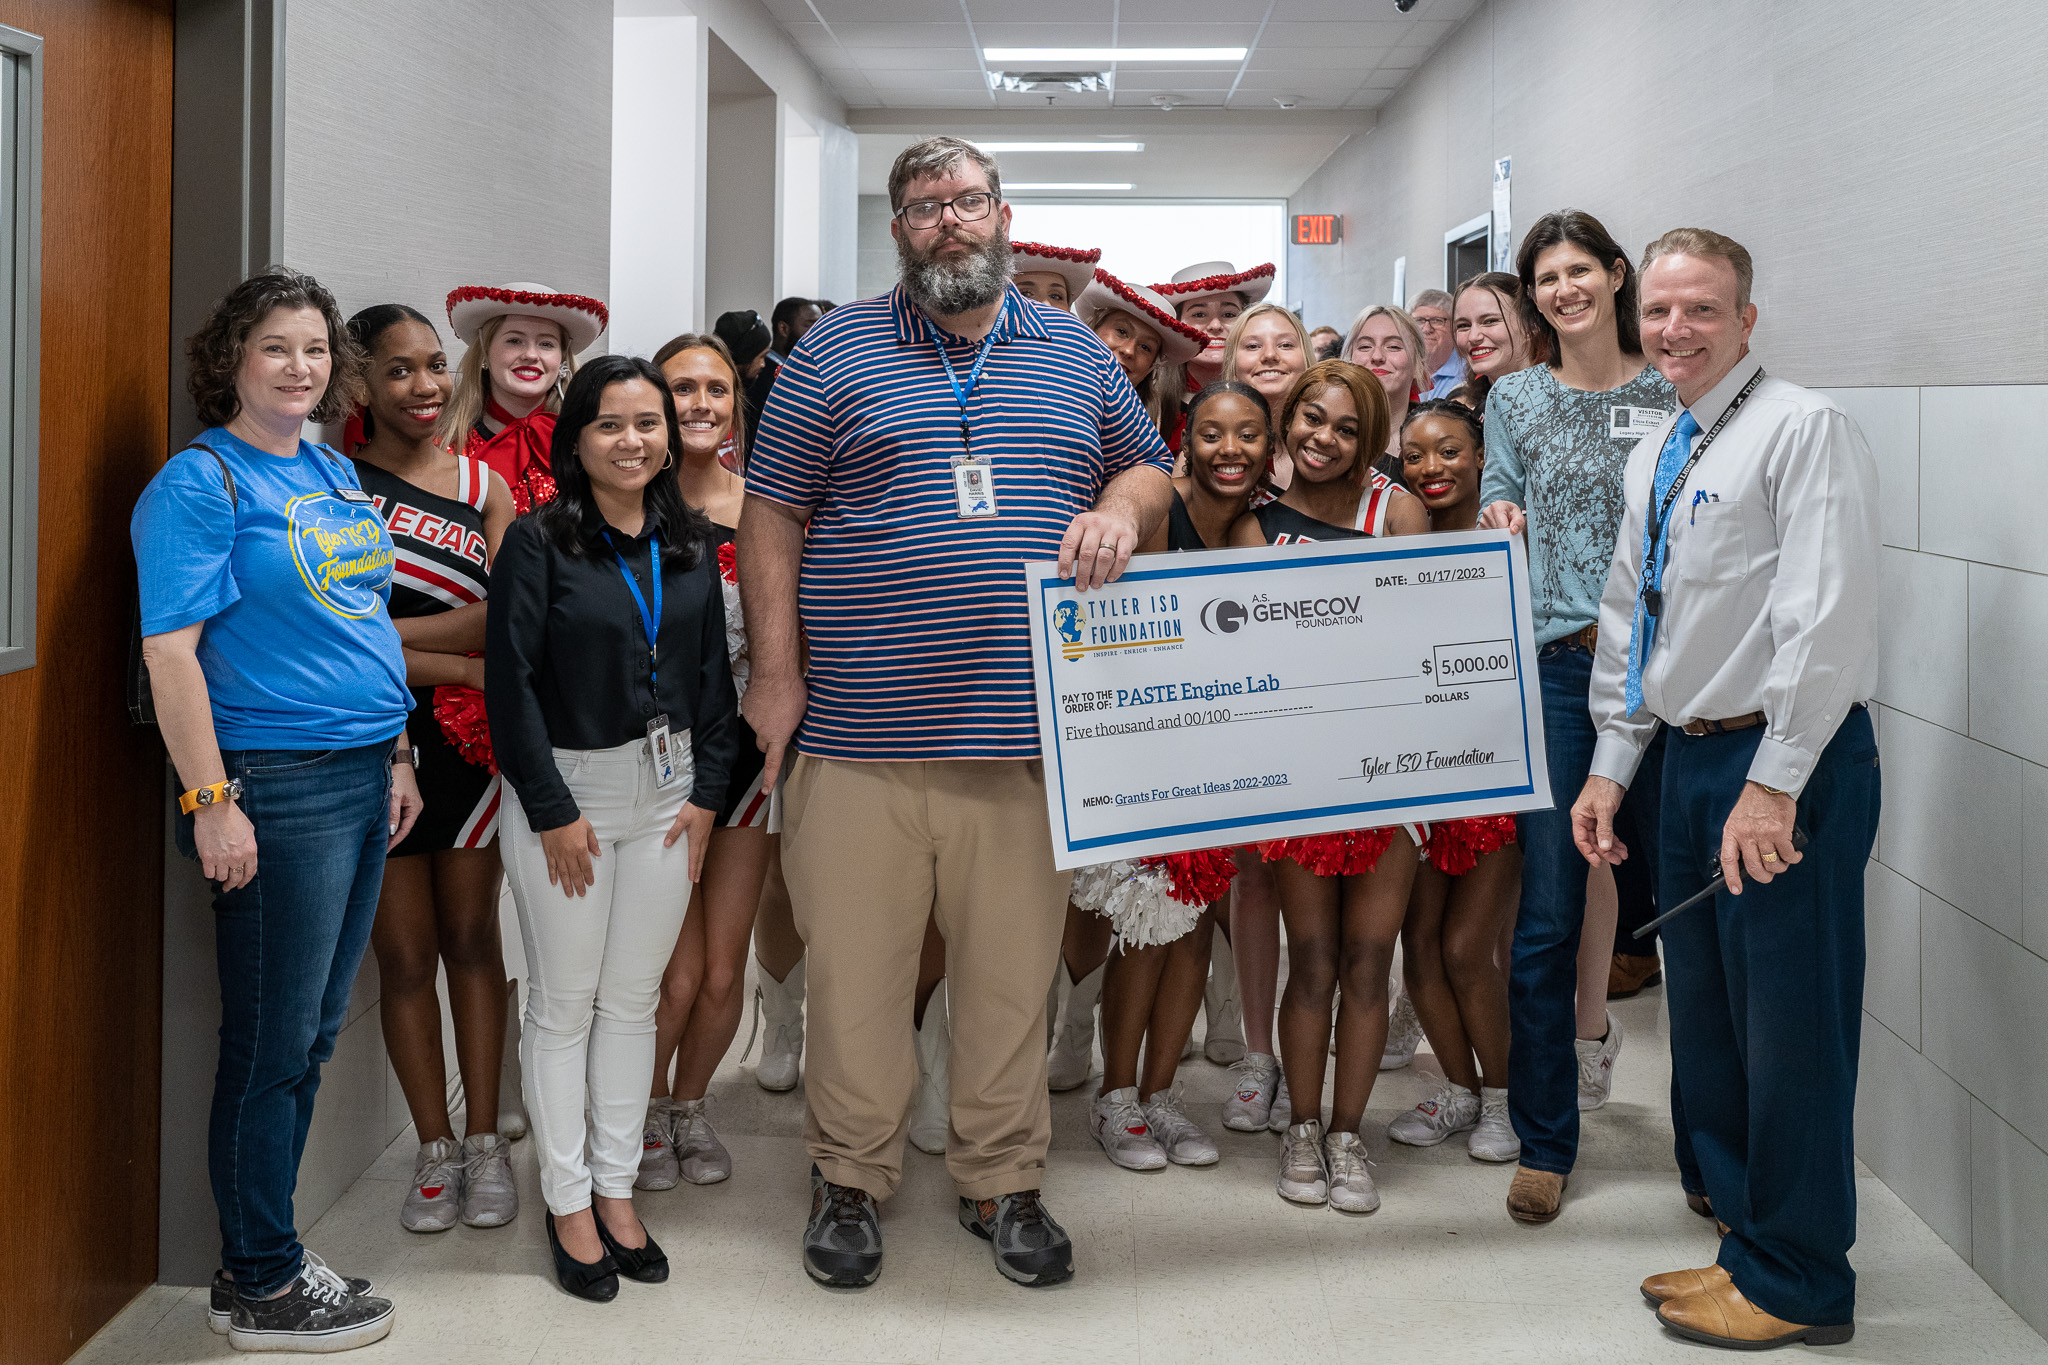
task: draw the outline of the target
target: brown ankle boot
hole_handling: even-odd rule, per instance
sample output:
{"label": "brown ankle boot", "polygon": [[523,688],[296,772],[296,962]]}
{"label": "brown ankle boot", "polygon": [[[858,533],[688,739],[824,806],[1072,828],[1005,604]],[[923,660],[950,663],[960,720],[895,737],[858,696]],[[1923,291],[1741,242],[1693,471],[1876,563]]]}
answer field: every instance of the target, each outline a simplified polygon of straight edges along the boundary
{"label": "brown ankle boot", "polygon": [[1654,1307],[1689,1294],[1709,1289],[1729,1280],[1728,1272],[1716,1264],[1702,1269],[1687,1269],[1651,1276],[1642,1282],[1640,1290],[1646,1301]]}
{"label": "brown ankle boot", "polygon": [[1561,1174],[1524,1167],[1518,1167],[1507,1198],[1507,1210],[1516,1221],[1531,1224],[1546,1224],[1557,1217],[1568,1178]]}
{"label": "brown ankle boot", "polygon": [[1662,980],[1661,959],[1655,954],[1640,956],[1616,952],[1611,959],[1607,995],[1609,1000],[1632,997],[1648,986],[1656,984]]}
{"label": "brown ankle boot", "polygon": [[1837,1345],[1849,1341],[1854,1336],[1854,1323],[1817,1326],[1798,1324],[1775,1317],[1751,1303],[1729,1279],[1720,1284],[1664,1303],[1658,1310],[1659,1320],[1679,1335],[1711,1345],[1748,1350],[1767,1349],[1800,1341],[1813,1346]]}

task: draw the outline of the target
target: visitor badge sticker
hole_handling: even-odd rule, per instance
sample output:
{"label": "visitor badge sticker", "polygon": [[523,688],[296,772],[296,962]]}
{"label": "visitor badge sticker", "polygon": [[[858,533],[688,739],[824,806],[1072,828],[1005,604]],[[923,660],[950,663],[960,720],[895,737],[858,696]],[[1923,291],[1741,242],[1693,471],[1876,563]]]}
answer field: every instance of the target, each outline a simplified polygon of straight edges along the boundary
{"label": "visitor badge sticker", "polygon": [[1672,415],[1667,410],[1629,405],[1611,405],[1610,438],[1637,440],[1655,434]]}
{"label": "visitor badge sticker", "polygon": [[1056,865],[1060,868],[1266,839],[1550,808],[1525,546],[1505,531],[1476,532],[1134,557],[1122,578],[1098,591],[1078,592],[1050,561],[1026,564],[1037,706]]}

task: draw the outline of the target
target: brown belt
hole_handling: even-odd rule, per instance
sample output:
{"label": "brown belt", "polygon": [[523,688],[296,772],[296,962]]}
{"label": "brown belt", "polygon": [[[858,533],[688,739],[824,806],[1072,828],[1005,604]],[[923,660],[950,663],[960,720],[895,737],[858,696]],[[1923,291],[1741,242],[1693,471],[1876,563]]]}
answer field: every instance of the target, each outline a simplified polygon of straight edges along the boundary
{"label": "brown belt", "polygon": [[1763,725],[1768,721],[1765,713],[1759,710],[1745,715],[1721,720],[1698,719],[1687,722],[1682,728],[1684,733],[1694,736],[1703,736],[1738,731]]}
{"label": "brown belt", "polygon": [[1575,646],[1585,649],[1588,653],[1597,655],[1597,645],[1599,634],[1598,623],[1587,626],[1563,638],[1559,643]]}

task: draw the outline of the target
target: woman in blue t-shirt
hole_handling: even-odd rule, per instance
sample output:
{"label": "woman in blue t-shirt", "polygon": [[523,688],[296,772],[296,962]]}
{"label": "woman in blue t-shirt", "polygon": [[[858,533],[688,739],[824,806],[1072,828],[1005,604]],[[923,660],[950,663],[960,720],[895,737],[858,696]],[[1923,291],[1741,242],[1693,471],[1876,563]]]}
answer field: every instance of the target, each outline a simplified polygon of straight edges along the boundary
{"label": "woman in blue t-shirt", "polygon": [[322,1063],[331,1056],[374,916],[387,848],[405,838],[421,809],[405,727],[410,704],[399,638],[386,609],[395,558],[381,518],[347,459],[300,438],[305,421],[336,421],[361,389],[362,362],[330,293],[310,277],[279,268],[235,287],[188,343],[189,390],[207,430],[151,479],[130,526],[139,571],[143,649],[163,736],[183,788],[177,840],[212,882],[223,1022],[209,1133],[209,1169],[223,1237],[223,1269],[213,1287],[213,1322],[241,1350],[339,1350],[386,1336],[394,1310],[363,1281],[339,1277],[296,1240],[291,1204]]}

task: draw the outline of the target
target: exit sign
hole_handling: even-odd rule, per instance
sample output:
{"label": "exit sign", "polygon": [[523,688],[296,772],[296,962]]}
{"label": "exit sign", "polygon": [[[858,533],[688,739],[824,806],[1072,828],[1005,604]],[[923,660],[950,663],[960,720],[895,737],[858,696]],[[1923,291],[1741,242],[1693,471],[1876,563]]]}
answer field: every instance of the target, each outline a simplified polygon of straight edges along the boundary
{"label": "exit sign", "polygon": [[1296,245],[1323,245],[1334,244],[1340,241],[1342,220],[1340,215],[1328,214],[1299,214],[1293,216],[1293,228],[1292,243]]}

